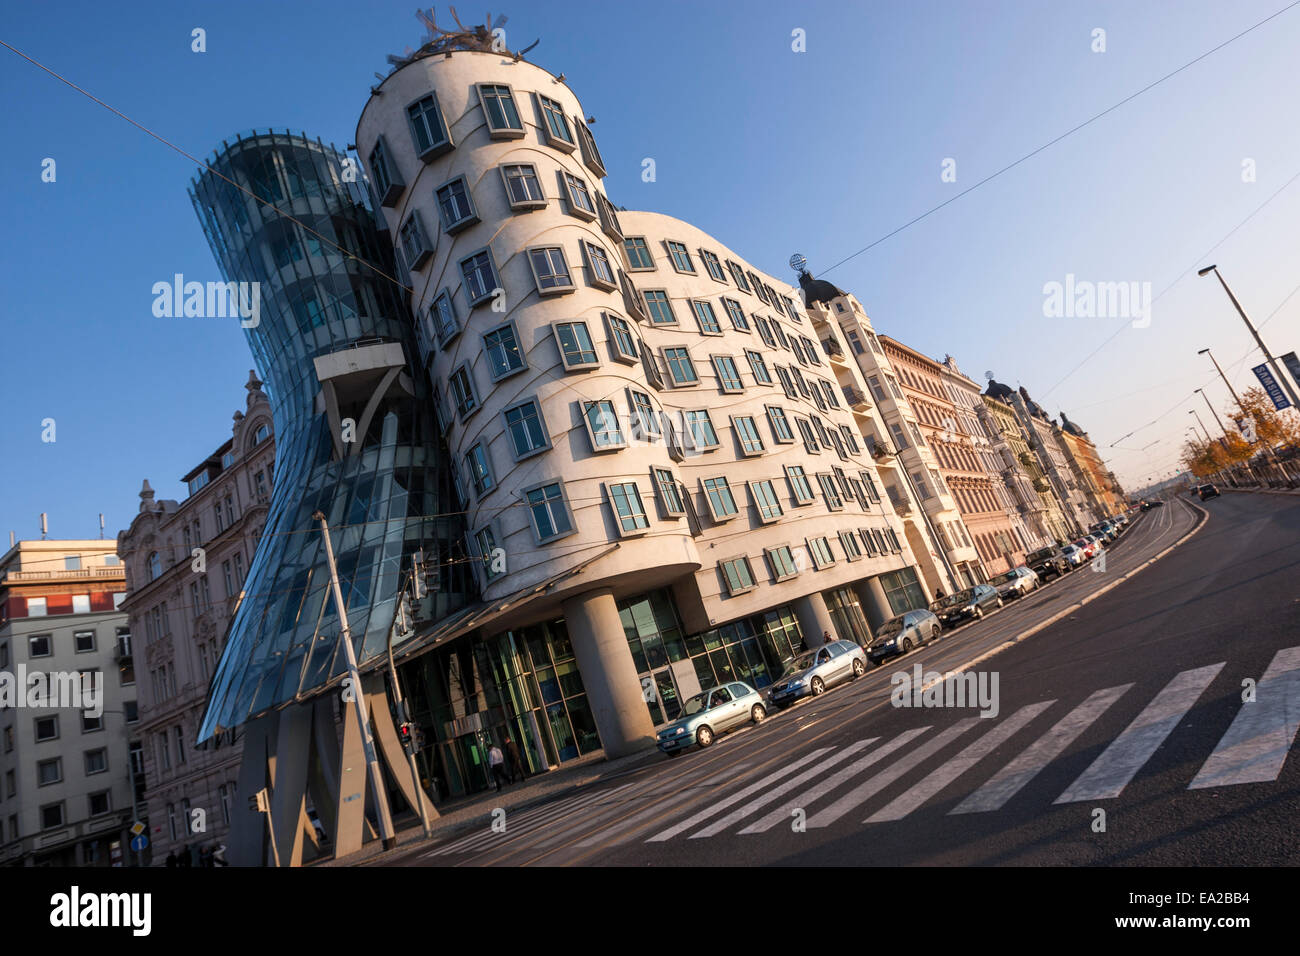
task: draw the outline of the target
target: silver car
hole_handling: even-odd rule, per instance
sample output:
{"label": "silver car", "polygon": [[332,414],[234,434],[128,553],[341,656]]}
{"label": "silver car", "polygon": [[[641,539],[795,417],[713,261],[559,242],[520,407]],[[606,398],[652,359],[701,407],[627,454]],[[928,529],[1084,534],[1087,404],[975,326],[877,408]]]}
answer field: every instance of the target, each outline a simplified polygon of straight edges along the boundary
{"label": "silver car", "polygon": [[993,579],[990,583],[994,585],[1001,597],[1008,599],[1022,596],[1029,593],[1038,587],[1041,583],[1037,573],[1025,566],[1019,566]]}
{"label": "silver car", "polygon": [[831,642],[815,650],[800,655],[790,662],[769,690],[769,699],[776,707],[785,708],[804,696],[819,696],[827,689],[840,683],[861,676],[866,671],[867,657],[862,648],[852,641],[839,640]]}
{"label": "silver car", "polygon": [[657,733],[657,747],[672,757],[693,745],[705,748],[711,745],[718,736],[751,721],[757,725],[766,718],[766,709],[759,693],[745,682],[731,682],[693,696],[685,702],[682,716]]}
{"label": "silver car", "polygon": [[885,621],[876,631],[876,638],[870,646],[867,656],[873,665],[880,666],[887,658],[910,652],[916,646],[937,639],[944,629],[935,614],[927,609],[915,609]]}
{"label": "silver car", "polygon": [[1077,567],[1087,562],[1087,555],[1085,551],[1074,544],[1068,544],[1061,549],[1061,554],[1065,557],[1072,567]]}

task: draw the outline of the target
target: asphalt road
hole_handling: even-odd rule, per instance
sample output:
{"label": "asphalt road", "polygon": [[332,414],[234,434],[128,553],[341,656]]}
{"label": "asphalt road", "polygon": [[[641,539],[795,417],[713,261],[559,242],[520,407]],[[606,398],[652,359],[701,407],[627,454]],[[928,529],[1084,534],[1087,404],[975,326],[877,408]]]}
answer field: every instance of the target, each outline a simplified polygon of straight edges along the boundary
{"label": "asphalt road", "polygon": [[[1227,493],[1202,505],[1210,516],[1193,536],[1157,562],[1082,606],[1077,605],[1173,544],[1197,525],[1201,513],[1182,500],[1143,515],[1107,553],[1105,570],[1083,569],[839,688],[718,741],[711,749],[662,760],[523,811],[515,811],[387,861],[397,865],[1271,865],[1300,863],[1295,821],[1300,810],[1300,761],[1288,758],[1300,719],[1300,497]],[[964,667],[996,691],[997,716],[981,717],[979,706],[899,707],[890,702],[891,680],[917,665],[938,675]],[[1246,680],[1254,681],[1254,701],[1242,703]],[[1028,637],[1025,633],[1056,615],[1061,618]]]}

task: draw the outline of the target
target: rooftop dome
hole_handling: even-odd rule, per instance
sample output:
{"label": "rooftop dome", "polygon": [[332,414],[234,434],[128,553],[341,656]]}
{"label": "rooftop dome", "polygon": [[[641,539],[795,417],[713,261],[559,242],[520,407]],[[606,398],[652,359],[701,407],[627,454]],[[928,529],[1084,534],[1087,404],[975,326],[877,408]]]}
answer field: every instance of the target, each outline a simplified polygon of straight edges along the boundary
{"label": "rooftop dome", "polygon": [[810,306],[815,303],[827,303],[834,298],[844,296],[846,293],[828,281],[815,279],[804,269],[799,275],[799,284],[805,298],[805,305]]}

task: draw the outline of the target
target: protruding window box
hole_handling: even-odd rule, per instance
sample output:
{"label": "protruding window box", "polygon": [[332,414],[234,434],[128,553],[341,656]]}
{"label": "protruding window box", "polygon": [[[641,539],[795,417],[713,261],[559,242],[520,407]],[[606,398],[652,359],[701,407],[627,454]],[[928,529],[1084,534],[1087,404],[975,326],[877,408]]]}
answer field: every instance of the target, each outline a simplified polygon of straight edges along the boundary
{"label": "protruding window box", "polygon": [[566,153],[572,153],[578,145],[571,125],[562,107],[558,102],[540,94],[535,94],[540,124],[548,146]]}
{"label": "protruding window box", "polygon": [[379,136],[369,156],[372,179],[381,205],[391,208],[396,206],[398,200],[404,191],[405,185],[394,163],[384,136]]}
{"label": "protruding window box", "polygon": [[437,188],[435,193],[443,230],[448,235],[453,235],[479,222],[479,220],[465,176],[459,176]]}
{"label": "protruding window box", "polygon": [[524,125],[518,111],[511,87],[504,84],[486,84],[479,84],[477,88],[490,136],[495,139],[514,139],[523,138],[525,134]]}
{"label": "protruding window box", "polygon": [[538,294],[542,296],[560,295],[575,291],[575,285],[562,248],[558,246],[531,247],[527,251],[527,256],[533,275]]}
{"label": "protruding window box", "polygon": [[407,106],[406,113],[415,151],[421,161],[428,163],[452,149],[454,144],[447,127],[435,92],[430,93]]}

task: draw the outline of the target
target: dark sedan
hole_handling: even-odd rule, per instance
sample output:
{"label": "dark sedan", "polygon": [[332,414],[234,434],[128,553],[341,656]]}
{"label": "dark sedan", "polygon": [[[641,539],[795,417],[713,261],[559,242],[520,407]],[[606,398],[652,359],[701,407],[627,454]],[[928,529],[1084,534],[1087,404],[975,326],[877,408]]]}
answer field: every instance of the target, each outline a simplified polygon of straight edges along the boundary
{"label": "dark sedan", "polygon": [[930,609],[939,619],[944,627],[952,627],[969,620],[982,618],[986,611],[1003,606],[1003,600],[996,588],[985,584],[979,584],[933,602]]}

